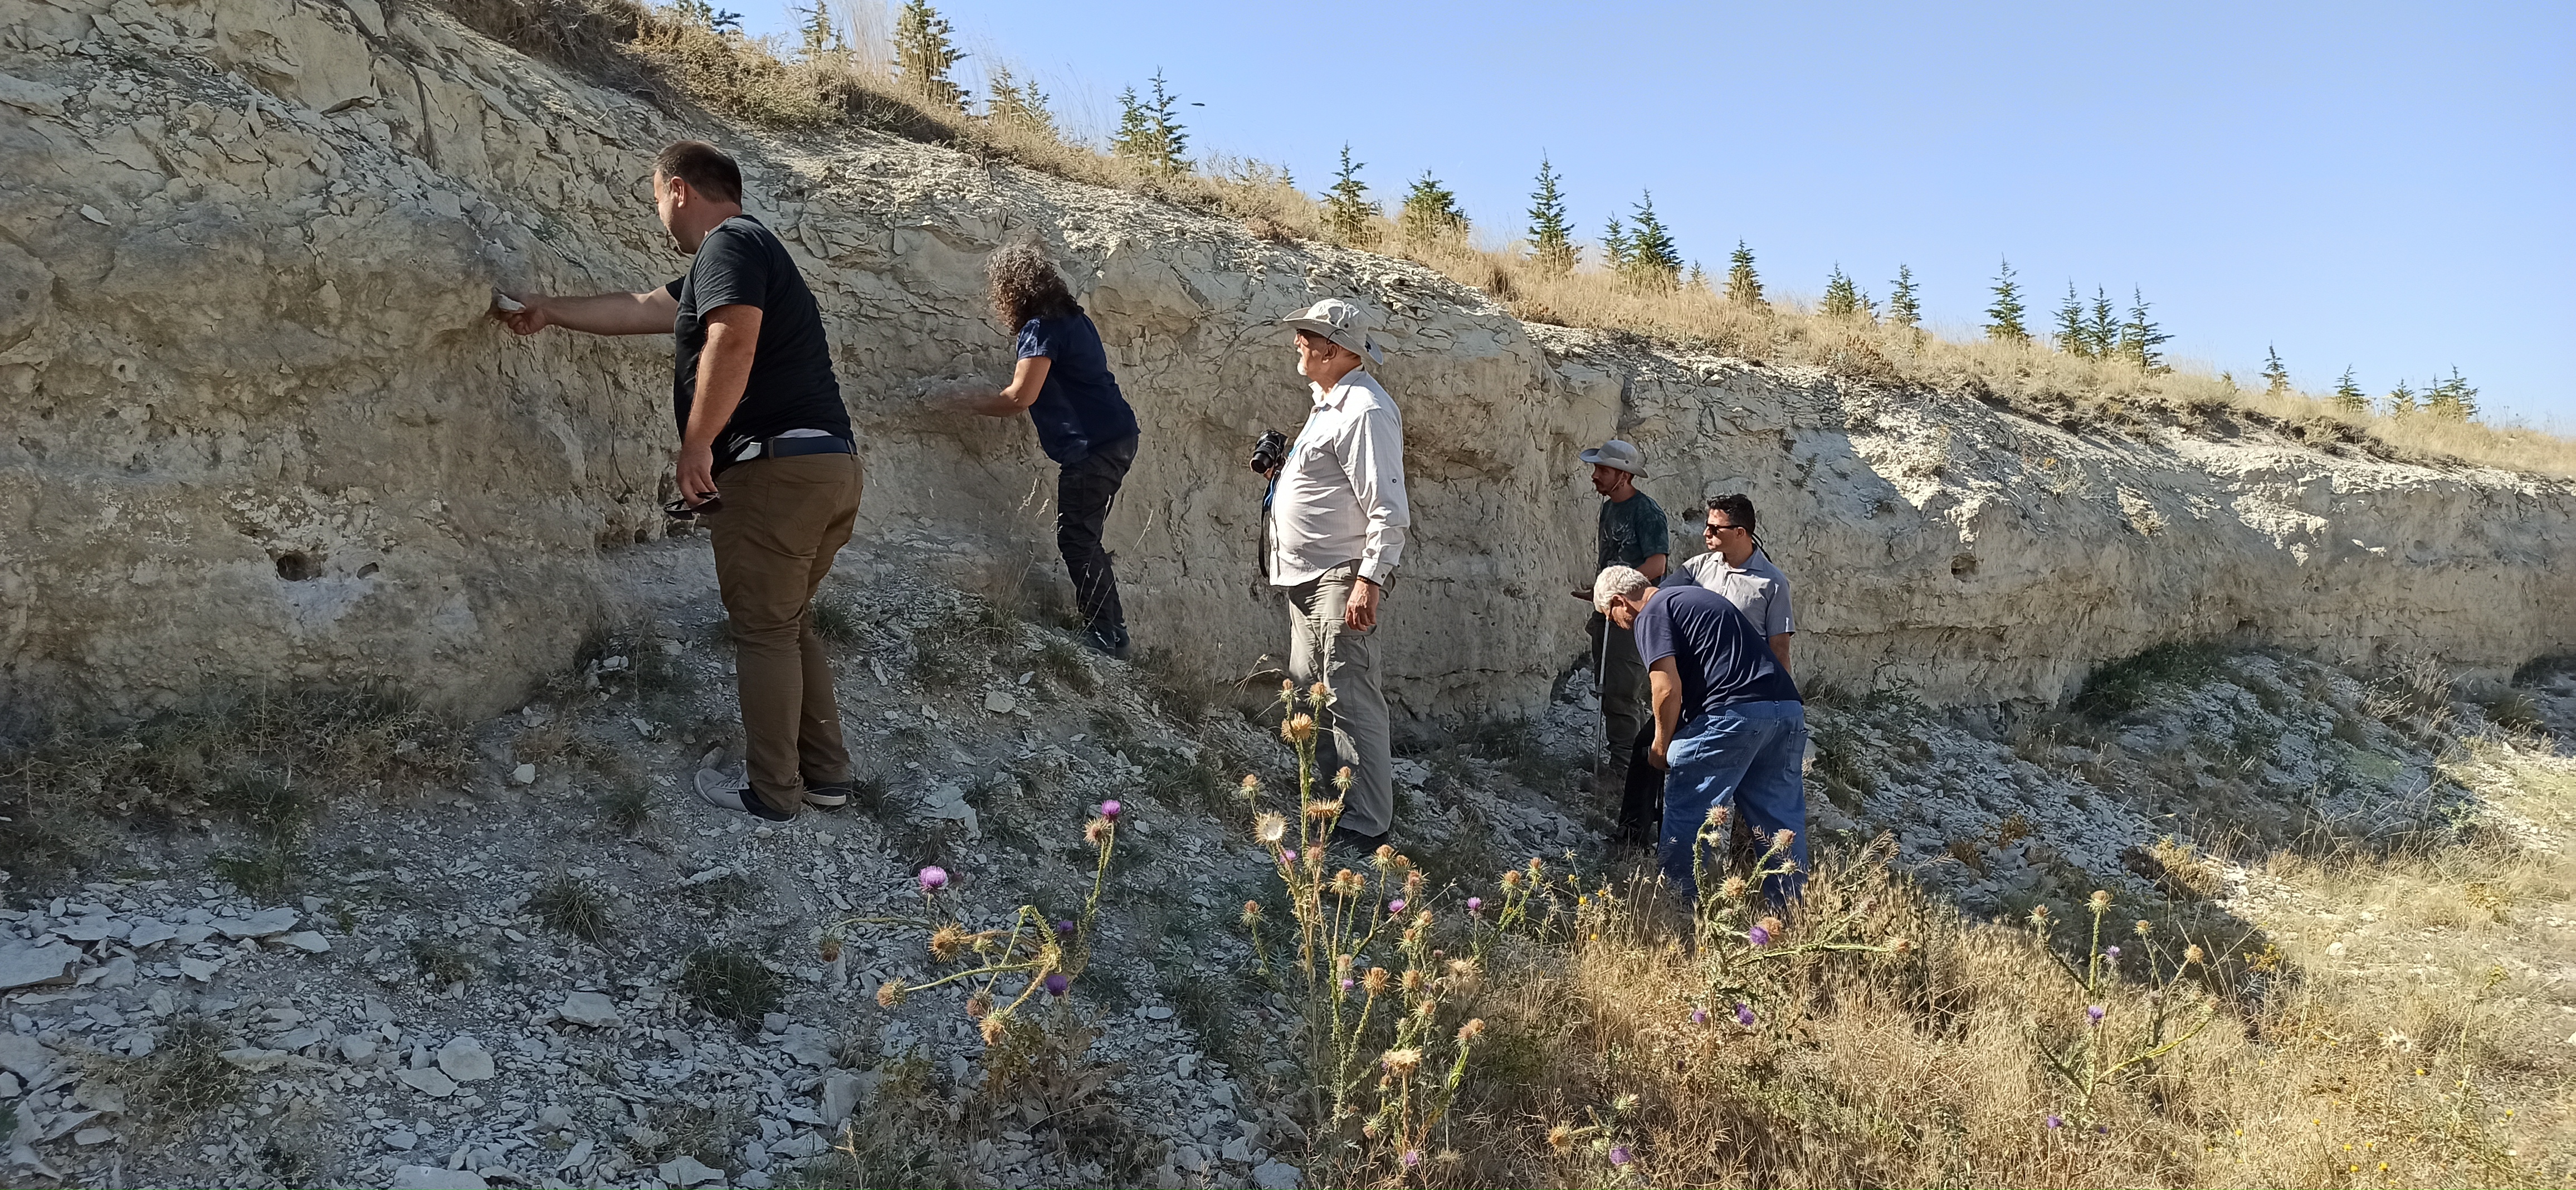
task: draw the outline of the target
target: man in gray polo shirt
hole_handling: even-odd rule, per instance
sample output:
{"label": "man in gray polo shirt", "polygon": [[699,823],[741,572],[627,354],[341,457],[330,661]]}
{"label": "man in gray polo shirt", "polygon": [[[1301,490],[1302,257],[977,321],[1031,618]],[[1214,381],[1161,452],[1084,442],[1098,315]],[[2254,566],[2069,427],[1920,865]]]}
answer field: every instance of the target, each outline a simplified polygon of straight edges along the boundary
{"label": "man in gray polo shirt", "polygon": [[1756,513],[1750,498],[1740,493],[1717,496],[1708,502],[1703,534],[1710,551],[1685,560],[1675,578],[1711,589],[1737,606],[1766,639],[1784,673],[1790,670],[1790,639],[1794,631],[1789,582],[1762,550],[1756,530]]}

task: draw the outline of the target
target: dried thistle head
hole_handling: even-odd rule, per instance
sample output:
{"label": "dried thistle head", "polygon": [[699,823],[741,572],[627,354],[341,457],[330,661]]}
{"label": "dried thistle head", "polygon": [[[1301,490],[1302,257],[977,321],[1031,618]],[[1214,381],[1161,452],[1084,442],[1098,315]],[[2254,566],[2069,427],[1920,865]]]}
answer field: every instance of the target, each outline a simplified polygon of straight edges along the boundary
{"label": "dried thistle head", "polygon": [[2044,929],[2050,924],[2051,916],[2048,908],[2045,904],[2033,907],[2028,918],[2031,925],[2036,928]]}
{"label": "dried thistle head", "polygon": [[1345,953],[1336,955],[1334,965],[1337,973],[1347,975],[1355,964],[1355,955]]}
{"label": "dried thistle head", "polygon": [[900,977],[887,979],[880,987],[876,995],[880,1007],[890,1010],[896,1008],[902,1003],[906,991],[904,983]]}
{"label": "dried thistle head", "polygon": [[1256,926],[1262,918],[1262,910],[1260,904],[1257,900],[1247,900],[1244,904],[1242,912],[1242,923],[1248,927]]}
{"label": "dried thistle head", "polygon": [[1415,917],[1414,928],[1420,931],[1427,931],[1433,920],[1432,912],[1426,909],[1418,912]]}
{"label": "dried thistle head", "polygon": [[2091,895],[2089,902],[2091,908],[2097,912],[2107,910],[2112,902],[2111,894],[2106,890],[2097,889]]}
{"label": "dried thistle head", "polygon": [[1429,983],[1428,978],[1420,968],[1409,968],[1401,977],[1401,985],[1405,993],[1419,995]]}
{"label": "dried thistle head", "polygon": [[1381,1057],[1381,1064],[1392,1074],[1400,1078],[1409,1077],[1421,1067],[1423,1056],[1421,1050],[1413,1046],[1387,1050]]}
{"label": "dried thistle head", "polygon": [[969,997],[965,1005],[965,1010],[970,1019],[983,1020],[992,1010],[995,1001],[990,992],[980,990]]}
{"label": "dried thistle head", "polygon": [[1787,828],[1781,828],[1772,835],[1771,845],[1774,849],[1785,852],[1793,847],[1796,837],[1796,832]]}
{"label": "dried thistle head", "polygon": [[1517,890],[1523,883],[1523,877],[1521,872],[1515,869],[1507,871],[1502,874],[1500,882],[1503,887],[1508,890]]}
{"label": "dried thistle head", "polygon": [[953,961],[964,954],[974,941],[968,932],[953,924],[941,926],[933,932],[928,941],[929,950],[937,961],[945,963]]}
{"label": "dried thistle head", "polygon": [[2205,957],[2202,949],[2197,943],[2186,947],[2183,955],[2184,961],[2187,965],[2201,963]]}
{"label": "dried thistle head", "polygon": [[1480,970],[1476,961],[1472,957],[1449,960],[1448,969],[1450,978],[1461,982],[1474,980],[1480,976]]}
{"label": "dried thistle head", "polygon": [[1382,994],[1392,980],[1392,974],[1382,967],[1372,967],[1362,978],[1362,986],[1370,996]]}
{"label": "dried thistle head", "polygon": [[818,953],[822,962],[829,963],[837,961],[842,953],[843,939],[837,932],[825,932],[818,941]]}
{"label": "dried thistle head", "polygon": [[1410,901],[1419,900],[1423,888],[1427,881],[1425,876],[1418,868],[1410,870],[1405,878],[1403,886],[1405,899]]}
{"label": "dried thistle head", "polygon": [[2140,919],[2134,922],[2133,931],[2137,937],[2144,938],[2151,936],[2154,928],[2150,920]]}
{"label": "dried thistle head", "polygon": [[1257,840],[1267,845],[1276,845],[1283,841],[1287,827],[1286,819],[1281,815],[1274,812],[1264,811],[1255,818],[1254,831]]}
{"label": "dried thistle head", "polygon": [[1004,1012],[990,1015],[983,1018],[979,1027],[982,1038],[988,1046],[999,1044],[1008,1029],[1008,1013]]}
{"label": "dried thistle head", "polygon": [[1748,884],[1741,876],[1729,875],[1722,881],[1719,889],[1721,897],[1730,901],[1740,901],[1747,895]]}
{"label": "dried thistle head", "polygon": [[1336,895],[1346,897],[1358,895],[1364,889],[1364,879],[1358,872],[1345,868],[1336,873],[1332,881],[1332,890]]}
{"label": "dried thistle head", "polygon": [[1396,864],[1401,858],[1389,844],[1379,844],[1372,856],[1372,863],[1383,869]]}
{"label": "dried thistle head", "polygon": [[1889,944],[1890,951],[1895,954],[1902,955],[1910,953],[1914,948],[1915,944],[1909,939],[1900,937],[1892,940]]}
{"label": "dried thistle head", "polygon": [[1318,801],[1308,802],[1304,810],[1305,817],[1311,820],[1327,821],[1339,816],[1343,810],[1343,803],[1337,800],[1329,801]]}
{"label": "dried thistle head", "polygon": [[1308,691],[1308,697],[1310,704],[1319,708],[1330,704],[1333,700],[1334,696],[1328,685],[1320,680],[1311,685]]}
{"label": "dried thistle head", "polygon": [[1426,1026],[1430,1023],[1437,1011],[1437,1004],[1435,1000],[1426,998],[1416,1003],[1412,1014],[1420,1025]]}
{"label": "dried thistle head", "polygon": [[1320,844],[1307,846],[1302,857],[1304,867],[1310,875],[1320,874],[1327,856],[1326,848]]}
{"label": "dried thistle head", "polygon": [[1719,803],[1711,806],[1704,817],[1703,825],[1709,827],[1724,826],[1729,822],[1731,810],[1729,804]]}
{"label": "dried thistle head", "polygon": [[1241,793],[1247,796],[1257,794],[1262,787],[1262,783],[1258,775],[1248,773],[1242,779],[1239,786]]}
{"label": "dried thistle head", "polygon": [[1304,744],[1313,740],[1316,732],[1316,722],[1310,713],[1301,712],[1292,716],[1282,724],[1281,733],[1284,739],[1293,744]]}
{"label": "dried thistle head", "polygon": [[1781,919],[1775,916],[1764,916],[1756,924],[1772,936],[1776,937],[1783,933],[1785,926]]}
{"label": "dried thistle head", "polygon": [[1344,766],[1335,775],[1332,780],[1333,787],[1339,792],[1346,794],[1354,782],[1355,778],[1354,770],[1348,766]]}
{"label": "dried thistle head", "polygon": [[1552,1149],[1561,1152],[1570,1150],[1578,1138],[1577,1131],[1570,1125],[1559,1123],[1551,1127],[1547,1134],[1547,1142]]}
{"label": "dried thistle head", "polygon": [[1480,1038],[1486,1030],[1485,1024],[1481,1018],[1473,1018],[1461,1025],[1456,1034],[1456,1039],[1459,1044],[1463,1045],[1472,1043]]}

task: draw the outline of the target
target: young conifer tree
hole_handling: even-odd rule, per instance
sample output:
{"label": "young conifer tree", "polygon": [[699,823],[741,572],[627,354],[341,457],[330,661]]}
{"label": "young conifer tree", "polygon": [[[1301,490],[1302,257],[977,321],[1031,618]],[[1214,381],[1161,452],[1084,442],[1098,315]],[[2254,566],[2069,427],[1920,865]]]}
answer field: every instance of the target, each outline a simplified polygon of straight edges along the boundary
{"label": "young conifer tree", "polygon": [[1602,242],[1602,249],[1605,268],[1614,274],[1624,276],[1629,266],[1630,238],[1619,218],[1614,215],[1607,219]]}
{"label": "young conifer tree", "polygon": [[2119,341],[2119,325],[2115,308],[2103,287],[2097,286],[2097,294],[2091,305],[2091,317],[2086,329],[2088,353],[2095,358],[2111,359],[2117,350]]}
{"label": "young conifer tree", "polygon": [[839,38],[824,0],[815,0],[801,27],[804,57],[811,60],[837,47]]}
{"label": "young conifer tree", "polygon": [[1819,311],[1828,318],[1846,319],[1856,317],[1861,311],[1860,296],[1852,280],[1841,270],[1837,261],[1830,271]]}
{"label": "young conifer tree", "polygon": [[1634,209],[1634,231],[1629,241],[1627,259],[1629,280],[1640,289],[1660,292],[1674,289],[1679,281],[1683,262],[1674,239],[1653,210],[1651,192],[1646,191]]}
{"label": "young conifer tree", "polygon": [[1737,247],[1732,251],[1724,296],[1732,303],[1758,308],[1768,306],[1755,267],[1755,259],[1745,241],[1739,240]]}
{"label": "young conifer tree", "polygon": [[2338,381],[2334,394],[2334,402],[2339,411],[2351,415],[2361,415],[2368,411],[2369,403],[2366,395],[2355,382],[2353,370],[2349,365]]}
{"label": "young conifer tree", "polygon": [[1455,194],[1440,183],[1427,170],[1412,186],[1403,200],[1399,212],[1399,225],[1408,241],[1430,243],[1453,237],[1463,239],[1468,231],[1468,220],[1457,204]]}
{"label": "young conifer tree", "polygon": [[2164,364],[2160,346],[2171,339],[2149,316],[2149,304],[2144,302],[2141,292],[2133,288],[2133,301],[2128,319],[2120,328],[2117,352],[2144,371],[2154,374],[2171,370]]}
{"label": "young conifer tree", "polygon": [[2426,410],[2433,415],[2453,420],[2466,421],[2475,419],[2478,413],[2476,398],[2478,390],[2469,385],[2454,365],[2450,378],[2441,380],[2430,390]]}
{"label": "young conifer tree", "polygon": [[1343,147],[1335,182],[1325,193],[1326,226],[1340,241],[1353,246],[1364,246],[1374,238],[1370,221],[1378,214],[1377,206],[1364,198],[1369,187],[1357,176],[1364,163],[1353,162],[1348,142]]}
{"label": "young conifer tree", "polygon": [[2030,338],[2023,319],[2025,312],[2017,282],[2008,261],[2004,259],[1996,285],[1991,290],[1996,297],[1986,313],[1989,320],[1984,328],[1989,337],[1998,341],[2025,342]]}
{"label": "young conifer tree", "polygon": [[907,0],[897,16],[893,38],[898,75],[907,88],[926,103],[953,109],[962,108],[966,97],[949,75],[954,64],[967,56],[954,47],[951,25],[925,0]]}
{"label": "young conifer tree", "polygon": [[2085,321],[2084,306],[2071,279],[2065,300],[2056,313],[2056,331],[2052,338],[2060,350],[2070,355],[2089,358],[2093,355],[2090,333]]}
{"label": "young conifer tree", "polygon": [[2402,378],[2386,397],[2386,413],[2392,417],[2406,417],[2418,411],[2416,394]]}
{"label": "young conifer tree", "polygon": [[1565,203],[1559,187],[1560,178],[1553,171],[1551,162],[1543,156],[1529,214],[1528,238],[1531,246],[1530,259],[1544,276],[1561,276],[1572,271],[1576,255]]}
{"label": "young conifer tree", "polygon": [[2266,382],[2266,395],[2277,396],[2288,393],[2291,388],[2286,367],[2277,352],[2276,346],[2267,344],[2267,361],[2261,373]]}
{"label": "young conifer tree", "polygon": [[1191,164],[1184,154],[1188,134],[1177,118],[1178,97],[1170,92],[1163,72],[1159,68],[1150,81],[1150,98],[1141,98],[1131,86],[1119,98],[1122,110],[1120,127],[1111,139],[1112,153],[1135,160],[1158,172],[1175,176],[1187,170]]}
{"label": "young conifer tree", "polygon": [[995,64],[988,82],[987,120],[999,124],[1010,124],[1050,137],[1056,136],[1058,132],[1045,95],[1034,80],[1020,81],[1006,66]]}
{"label": "young conifer tree", "polygon": [[1683,282],[1684,289],[1706,292],[1709,288],[1707,277],[1699,261],[1693,259]]}
{"label": "young conifer tree", "polygon": [[1888,322],[1900,328],[1911,330],[1919,326],[1921,315],[1918,292],[1908,266],[1901,264],[1898,278],[1893,282],[1888,307]]}

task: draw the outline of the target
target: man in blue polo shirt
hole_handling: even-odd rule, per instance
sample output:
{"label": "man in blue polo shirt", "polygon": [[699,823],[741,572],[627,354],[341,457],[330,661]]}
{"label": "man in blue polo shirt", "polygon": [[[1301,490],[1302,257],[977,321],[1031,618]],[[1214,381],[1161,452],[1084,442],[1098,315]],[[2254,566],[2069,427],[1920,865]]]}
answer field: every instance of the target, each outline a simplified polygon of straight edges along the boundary
{"label": "man in blue polo shirt", "polygon": [[[1766,879],[1763,891],[1777,905],[1798,896],[1808,861],[1803,783],[1799,767],[1807,738],[1801,695],[1757,629],[1724,596],[1696,586],[1655,587],[1633,567],[1611,566],[1599,573],[1594,590],[1595,607],[1614,623],[1633,632],[1649,671],[1654,721],[1653,763],[1667,770],[1660,847],[1662,868],[1671,881],[1695,896],[1694,863],[1700,829],[1712,806],[1732,803],[1764,840],[1781,830],[1793,831],[1794,872]],[[1707,862],[1721,862],[1722,851],[1710,850]]]}

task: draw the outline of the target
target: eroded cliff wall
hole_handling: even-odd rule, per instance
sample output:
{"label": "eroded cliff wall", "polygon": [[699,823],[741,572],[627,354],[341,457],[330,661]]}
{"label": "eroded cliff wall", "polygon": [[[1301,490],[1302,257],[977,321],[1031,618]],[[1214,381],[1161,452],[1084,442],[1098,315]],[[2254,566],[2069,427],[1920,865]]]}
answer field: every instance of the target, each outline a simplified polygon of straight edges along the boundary
{"label": "eroded cliff wall", "polygon": [[1307,401],[1275,319],[1329,293],[1379,309],[1397,349],[1379,373],[1405,410],[1417,528],[1386,628],[1394,694],[1414,717],[1529,707],[1579,651],[1594,503],[1575,452],[1617,432],[1647,445],[1685,550],[1705,493],[1750,491],[1801,600],[1801,675],[1857,687],[1903,682],[1945,702],[2056,696],[2093,664],[2160,640],[2236,631],[2354,659],[2397,650],[2491,670],[2576,642],[2576,488],[2494,472],[2406,467],[2318,453],[2245,429],[2225,438],[2068,432],[1957,397],[1672,352],[1516,321],[1488,300],[1414,265],[1328,247],[1265,243],[1232,222],[869,133],[759,138],[672,116],[632,95],[585,86],[409,5],[389,16],[368,0],[0,0],[0,535],[0,679],[16,697],[61,694],[127,712],[236,680],[388,681],[467,710],[507,706],[610,610],[598,579],[619,545],[658,534],[670,442],[667,339],[512,338],[481,318],[493,284],[565,292],[657,285],[685,267],[654,222],[642,188],[653,149],[678,135],[710,135],[745,158],[752,210],[785,235],[821,299],[869,470],[862,531],[948,534],[1048,575],[1052,478],[1026,427],[939,414],[920,399],[925,378],[1002,370],[1008,340],[981,307],[981,254],[1026,234],[1052,245],[1101,327],[1150,435],[1110,527],[1139,640],[1221,673],[1247,673],[1285,634],[1254,569],[1258,488],[1239,460],[1258,428],[1294,429]]}

